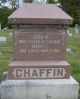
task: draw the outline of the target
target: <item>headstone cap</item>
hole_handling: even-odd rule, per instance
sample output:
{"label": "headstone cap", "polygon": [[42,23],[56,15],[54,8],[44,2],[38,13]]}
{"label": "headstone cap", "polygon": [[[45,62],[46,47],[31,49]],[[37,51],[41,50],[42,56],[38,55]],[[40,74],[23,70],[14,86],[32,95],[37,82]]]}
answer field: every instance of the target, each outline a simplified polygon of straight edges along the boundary
{"label": "headstone cap", "polygon": [[15,24],[13,23],[18,24],[72,24],[72,18],[67,14],[60,8],[53,4],[44,4],[30,3],[25,3],[13,13],[9,16],[9,21],[11,24]]}

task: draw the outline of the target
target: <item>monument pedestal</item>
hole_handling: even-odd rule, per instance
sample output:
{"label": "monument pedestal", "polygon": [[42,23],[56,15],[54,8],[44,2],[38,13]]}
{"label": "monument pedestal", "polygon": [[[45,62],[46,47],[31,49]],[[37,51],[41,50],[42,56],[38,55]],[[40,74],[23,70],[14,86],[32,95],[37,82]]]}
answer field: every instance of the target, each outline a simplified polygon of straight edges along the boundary
{"label": "monument pedestal", "polygon": [[76,82],[71,76],[70,79],[57,79],[53,80],[55,79],[39,80],[8,80],[2,81],[0,90],[1,94],[1,99],[78,99],[78,94],[79,86],[78,82]]}
{"label": "monument pedestal", "polygon": [[36,79],[69,79],[70,77],[70,66],[68,62],[66,61],[11,61],[11,63],[9,65],[9,74],[8,72],[9,76],[9,79],[11,80],[15,79],[13,80],[21,80]]}

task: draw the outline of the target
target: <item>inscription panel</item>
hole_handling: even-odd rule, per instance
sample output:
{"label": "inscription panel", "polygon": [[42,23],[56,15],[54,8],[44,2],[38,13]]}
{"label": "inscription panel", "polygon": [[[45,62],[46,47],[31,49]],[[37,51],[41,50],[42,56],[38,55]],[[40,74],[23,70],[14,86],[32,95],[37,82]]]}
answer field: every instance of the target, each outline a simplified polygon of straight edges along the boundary
{"label": "inscription panel", "polygon": [[33,30],[32,28],[32,30],[24,28],[22,29],[16,29],[14,32],[13,38],[14,42],[14,48],[13,53],[14,51],[14,60],[27,60],[25,61],[29,60],[28,61],[34,60],[38,61],[43,60],[43,61],[48,60],[63,60],[65,59],[66,43],[66,33],[65,29],[51,29],[53,30],[49,29],[51,30],[47,29],[49,30],[43,29],[35,29]]}
{"label": "inscription panel", "polygon": [[41,68],[42,67],[38,68],[40,67],[36,68],[34,67],[30,68],[27,68],[26,66],[26,68],[23,66],[21,67],[17,68],[19,67],[14,68],[14,67],[9,70],[12,71],[8,73],[10,73],[9,76],[10,79],[48,79],[46,78],[53,79],[60,79],[69,78],[69,74],[68,69],[67,67],[63,68],[65,67],[59,67],[61,68],[57,67],[52,68],[54,67],[47,68],[49,67],[47,67],[43,68],[45,67]]}

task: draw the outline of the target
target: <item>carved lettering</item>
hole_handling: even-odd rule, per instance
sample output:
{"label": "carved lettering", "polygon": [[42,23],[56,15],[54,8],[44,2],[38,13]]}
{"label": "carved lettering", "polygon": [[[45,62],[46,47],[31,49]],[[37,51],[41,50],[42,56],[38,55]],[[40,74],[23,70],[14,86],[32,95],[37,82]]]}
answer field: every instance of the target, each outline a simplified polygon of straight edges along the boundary
{"label": "carved lettering", "polygon": [[38,77],[38,73],[36,69],[33,69],[32,75],[33,79],[34,77]]}
{"label": "carved lettering", "polygon": [[30,78],[28,79],[33,78],[56,78],[56,77],[60,78],[65,77],[66,73],[65,69],[63,68],[17,68],[13,70],[13,76],[16,78]]}

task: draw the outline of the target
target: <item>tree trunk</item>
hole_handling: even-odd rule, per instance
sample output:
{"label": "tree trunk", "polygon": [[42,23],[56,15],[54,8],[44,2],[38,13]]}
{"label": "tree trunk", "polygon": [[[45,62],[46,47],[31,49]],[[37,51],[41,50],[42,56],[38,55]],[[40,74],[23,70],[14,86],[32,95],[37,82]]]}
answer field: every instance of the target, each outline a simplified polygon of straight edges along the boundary
{"label": "tree trunk", "polygon": [[32,3],[32,0],[23,0],[23,3]]}

